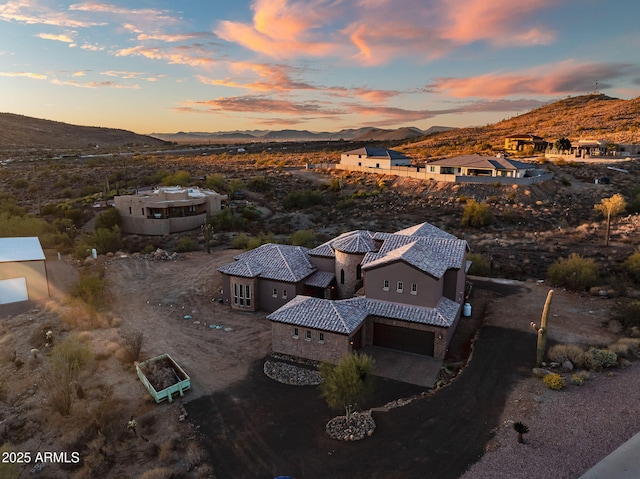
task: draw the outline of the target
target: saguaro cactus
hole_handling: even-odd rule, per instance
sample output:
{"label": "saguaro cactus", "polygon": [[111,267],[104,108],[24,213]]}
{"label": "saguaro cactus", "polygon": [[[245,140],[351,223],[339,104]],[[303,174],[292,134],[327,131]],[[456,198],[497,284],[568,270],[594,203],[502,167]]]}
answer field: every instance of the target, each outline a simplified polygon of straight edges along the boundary
{"label": "saguaro cactus", "polygon": [[546,347],[547,337],[547,320],[550,306],[553,294],[553,290],[549,290],[544,306],[541,319],[541,324],[538,329],[537,325],[533,322],[530,323],[531,327],[537,332],[537,343],[536,366],[540,367],[543,360]]}

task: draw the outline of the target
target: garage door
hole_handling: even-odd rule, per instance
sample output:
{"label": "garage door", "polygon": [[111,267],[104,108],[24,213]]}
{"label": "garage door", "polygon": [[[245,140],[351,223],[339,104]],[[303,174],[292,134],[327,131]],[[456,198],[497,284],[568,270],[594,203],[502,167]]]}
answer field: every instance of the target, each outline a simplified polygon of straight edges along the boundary
{"label": "garage door", "polygon": [[0,304],[4,304],[28,300],[28,294],[26,280],[25,276],[24,277],[0,280]]}
{"label": "garage door", "polygon": [[433,332],[415,330],[377,323],[374,326],[374,331],[373,344],[380,347],[429,356],[433,356],[434,350],[434,340],[435,336]]}

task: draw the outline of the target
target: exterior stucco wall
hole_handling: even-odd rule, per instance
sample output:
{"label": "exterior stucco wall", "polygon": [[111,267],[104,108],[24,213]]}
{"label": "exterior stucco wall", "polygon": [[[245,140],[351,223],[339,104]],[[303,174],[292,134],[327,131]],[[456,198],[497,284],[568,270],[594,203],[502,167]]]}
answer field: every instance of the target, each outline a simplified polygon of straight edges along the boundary
{"label": "exterior stucco wall", "polygon": [[310,254],[309,258],[312,264],[320,271],[335,273],[335,262],[334,258],[330,258],[317,256],[311,256]]}
{"label": "exterior stucco wall", "polygon": [[[342,356],[350,351],[349,337],[348,336],[301,327],[298,327],[298,337],[294,338],[294,326],[282,323],[272,322],[272,348],[273,352],[285,354],[317,361],[327,360],[333,362],[337,362]],[[324,341],[319,340],[319,333],[324,333]],[[311,339],[306,338],[306,331],[310,331]]]}
{"label": "exterior stucco wall", "polygon": [[0,280],[19,278],[24,277],[26,282],[29,300],[41,300],[49,297],[49,290],[46,267],[45,261],[37,260],[32,261],[25,261],[0,263]]}
{"label": "exterior stucco wall", "polygon": [[[403,262],[399,261],[364,270],[364,281],[365,291],[368,298],[427,307],[435,307],[442,296],[443,290],[443,281],[435,278]],[[397,282],[402,280],[403,286],[402,292],[397,291]],[[411,294],[411,289],[414,282],[417,286],[417,294]],[[389,291],[383,289],[385,280],[389,281]]]}
{"label": "exterior stucco wall", "polygon": [[268,312],[272,312],[279,308],[299,294],[303,294],[304,291],[303,282],[293,283],[258,278],[258,292],[260,305],[260,309]]}

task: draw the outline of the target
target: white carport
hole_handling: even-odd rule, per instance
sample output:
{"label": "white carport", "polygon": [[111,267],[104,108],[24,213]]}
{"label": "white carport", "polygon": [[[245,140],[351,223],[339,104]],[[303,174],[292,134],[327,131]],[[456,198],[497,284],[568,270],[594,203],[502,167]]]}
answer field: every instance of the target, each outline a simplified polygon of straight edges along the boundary
{"label": "white carport", "polygon": [[38,237],[17,237],[15,238],[0,238],[0,305],[23,301],[43,299],[49,297],[49,291],[44,253]]}

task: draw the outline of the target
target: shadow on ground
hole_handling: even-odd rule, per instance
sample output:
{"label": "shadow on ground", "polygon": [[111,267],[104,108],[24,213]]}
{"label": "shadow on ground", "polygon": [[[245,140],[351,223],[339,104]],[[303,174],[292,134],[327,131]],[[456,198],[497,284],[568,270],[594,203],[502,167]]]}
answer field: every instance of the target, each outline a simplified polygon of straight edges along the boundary
{"label": "shadow on ground", "polygon": [[[472,360],[453,384],[404,407],[373,413],[377,427],[372,437],[358,442],[346,443],[330,439],[324,429],[326,422],[337,414],[328,409],[316,387],[298,387],[279,384],[267,378],[262,371],[262,362],[254,364],[247,378],[235,386],[209,396],[200,398],[185,405],[190,419],[197,425],[216,478],[268,478],[287,474],[295,479],[328,478],[378,478],[415,477],[445,479],[457,478],[483,455],[486,444],[492,437],[509,391],[516,381],[529,373],[534,357],[531,335],[499,327],[483,327],[475,344]],[[419,394],[425,388],[378,378],[375,395],[363,408],[381,406],[390,400]]]}

